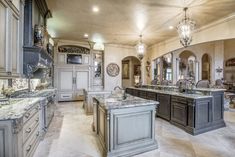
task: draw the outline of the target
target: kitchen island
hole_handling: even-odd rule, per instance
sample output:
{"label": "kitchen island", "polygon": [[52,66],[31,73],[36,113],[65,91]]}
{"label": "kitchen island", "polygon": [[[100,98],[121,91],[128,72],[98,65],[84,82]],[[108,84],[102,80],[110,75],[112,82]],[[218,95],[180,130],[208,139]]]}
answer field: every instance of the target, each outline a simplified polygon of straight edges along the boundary
{"label": "kitchen island", "polygon": [[176,87],[162,86],[145,86],[141,88],[137,88],[131,87],[126,89],[126,92],[131,95],[151,100],[155,100],[159,102],[159,105],[157,111],[157,116],[164,119],[177,126],[181,128],[187,132],[193,135],[200,134],[212,130],[220,128],[225,126],[224,117],[224,112],[223,114],[224,109],[223,104],[224,106],[224,89],[194,89],[194,92],[192,94],[186,93],[182,93],[178,92]]}
{"label": "kitchen island", "polygon": [[158,148],[157,142],[155,139],[155,110],[158,104],[157,101],[148,100],[128,95],[126,97],[122,97],[114,95],[112,95],[106,98],[94,97],[94,103],[96,111],[95,118],[97,126],[95,127],[100,147],[104,156],[110,157],[131,156],[138,154]]}
{"label": "kitchen island", "polygon": [[0,157],[32,157],[35,150],[36,149],[40,139],[40,129],[39,124],[40,119],[39,115],[41,110],[40,103],[46,99],[44,98],[16,98],[9,100],[9,104],[5,104],[0,106]]}

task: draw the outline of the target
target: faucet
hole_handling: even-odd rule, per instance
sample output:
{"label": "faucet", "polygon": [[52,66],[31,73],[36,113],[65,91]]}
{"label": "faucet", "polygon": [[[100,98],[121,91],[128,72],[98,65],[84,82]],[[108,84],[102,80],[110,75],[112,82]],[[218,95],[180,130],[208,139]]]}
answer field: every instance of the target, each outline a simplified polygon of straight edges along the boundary
{"label": "faucet", "polygon": [[114,86],[114,90],[119,89],[119,90],[123,90],[120,86],[116,86],[115,88]]}

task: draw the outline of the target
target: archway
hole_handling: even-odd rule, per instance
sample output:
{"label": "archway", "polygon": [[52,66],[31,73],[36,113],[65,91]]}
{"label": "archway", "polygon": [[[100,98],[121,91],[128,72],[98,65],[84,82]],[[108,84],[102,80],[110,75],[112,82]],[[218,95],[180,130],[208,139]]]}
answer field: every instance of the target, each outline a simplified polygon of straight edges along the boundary
{"label": "archway", "polygon": [[211,63],[210,58],[208,54],[204,54],[202,57],[201,61],[202,61],[201,65],[202,63],[202,80],[210,80],[211,78],[210,72],[211,70]]}
{"label": "archway", "polygon": [[141,64],[140,60],[136,57],[132,56],[127,56],[129,57],[125,57],[122,61],[122,88],[125,88],[133,86],[139,83],[141,75]]}
{"label": "archway", "polygon": [[196,81],[197,79],[197,67],[196,63],[197,63],[195,54],[193,52],[186,50],[182,52],[179,55],[179,74],[178,79],[184,79]]}

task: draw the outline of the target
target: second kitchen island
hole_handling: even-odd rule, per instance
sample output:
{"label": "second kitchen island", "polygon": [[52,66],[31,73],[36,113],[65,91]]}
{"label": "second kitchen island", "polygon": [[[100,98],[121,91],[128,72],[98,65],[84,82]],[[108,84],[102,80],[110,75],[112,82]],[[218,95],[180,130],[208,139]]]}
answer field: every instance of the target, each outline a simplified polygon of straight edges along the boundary
{"label": "second kitchen island", "polygon": [[95,116],[96,125],[95,127],[98,138],[99,144],[101,148],[104,157],[134,156],[132,155],[138,154],[158,148],[157,142],[155,139],[155,113],[156,105],[158,105],[157,101],[148,100],[128,95],[125,99],[122,98],[115,95],[112,95],[107,98],[94,98]]}

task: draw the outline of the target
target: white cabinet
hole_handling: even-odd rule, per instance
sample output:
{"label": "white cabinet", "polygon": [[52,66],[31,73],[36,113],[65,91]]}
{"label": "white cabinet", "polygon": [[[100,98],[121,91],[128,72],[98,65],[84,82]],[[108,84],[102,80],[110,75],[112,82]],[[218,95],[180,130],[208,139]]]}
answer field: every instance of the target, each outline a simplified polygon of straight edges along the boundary
{"label": "white cabinet", "polygon": [[89,69],[79,68],[76,66],[68,66],[64,67],[57,67],[56,70],[57,70],[56,74],[57,80],[58,98],[59,101],[66,101],[79,100],[83,100],[84,98],[84,90],[88,90],[89,86]]}
{"label": "white cabinet", "polygon": [[0,77],[5,77],[5,76],[9,77],[14,76],[18,76],[20,72],[19,62],[20,62],[19,58],[20,52],[20,45],[21,47],[23,46],[19,44],[20,42],[19,34],[20,26],[20,16],[19,18],[20,11],[19,13],[20,7],[20,0],[10,1],[5,1],[1,0],[0,3],[0,24],[1,22],[0,29],[0,35],[1,33],[0,40]]}
{"label": "white cabinet", "polygon": [[76,83],[75,81],[76,85],[76,89],[79,90],[83,89],[88,90],[89,76],[89,75],[88,71],[78,71],[74,72],[76,73]]}
{"label": "white cabinet", "polygon": [[60,86],[60,91],[72,91],[73,89],[73,70],[62,69],[61,71],[60,69],[59,76],[60,82],[59,80],[60,85],[59,88]]}

